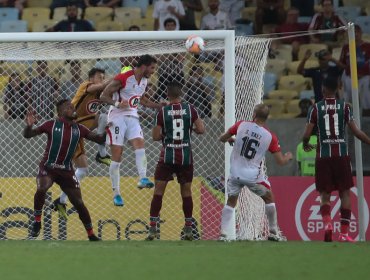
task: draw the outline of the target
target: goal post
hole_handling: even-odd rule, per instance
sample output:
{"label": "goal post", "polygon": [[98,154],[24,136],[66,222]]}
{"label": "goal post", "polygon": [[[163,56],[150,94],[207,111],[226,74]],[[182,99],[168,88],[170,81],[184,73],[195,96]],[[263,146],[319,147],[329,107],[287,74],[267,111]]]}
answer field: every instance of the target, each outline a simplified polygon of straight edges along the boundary
{"label": "goal post", "polygon": [[[231,147],[218,142],[218,136],[239,119],[250,119],[254,105],[261,102],[263,89],[263,76],[270,39],[235,37],[234,31],[217,31],[170,31],[51,33],[10,33],[0,39],[0,92],[3,112],[0,118],[0,149],[3,159],[0,163],[0,239],[27,239],[33,219],[33,196],[36,189],[35,177],[45,144],[45,138],[40,136],[29,140],[24,139],[21,134],[24,124],[24,111],[29,103],[42,106],[43,99],[38,99],[42,94],[51,93],[48,98],[54,102],[65,96],[73,97],[77,84],[87,79],[87,72],[93,67],[104,68],[108,79],[120,72],[122,65],[131,65],[139,55],[150,54],[158,59],[158,69],[149,82],[148,95],[151,100],[158,101],[163,97],[163,89],[170,80],[179,79],[183,84],[184,98],[195,106],[203,117],[206,125],[206,135],[193,136],[193,146],[195,166],[193,187],[194,211],[194,236],[201,239],[218,239],[221,213],[225,198],[223,186],[214,182],[228,177]],[[86,141],[86,152],[89,164],[89,175],[80,182],[83,198],[91,214],[94,226],[99,236],[106,240],[124,239],[143,240],[147,234],[152,190],[136,190],[137,177],[135,155],[131,147],[125,144],[121,170],[121,190],[125,203],[125,207],[114,207],[112,200],[113,196],[109,176],[109,168],[95,162],[96,146]],[[59,196],[61,190],[54,185],[47,194],[42,220],[43,228],[39,239],[85,240],[83,228],[73,207],[67,202],[68,221],[61,219],[50,207],[51,202]],[[176,240],[182,237],[183,217],[178,182],[173,180],[167,188],[161,213],[160,234],[162,240]],[[244,232],[244,239],[255,239],[261,236],[259,215],[253,211],[261,211],[257,204],[264,202],[247,191],[241,195],[243,206],[237,210],[237,232]],[[150,137],[156,111],[140,107],[139,111],[144,135],[148,162],[148,176],[152,178],[159,154],[160,144],[152,141]],[[201,36],[206,42],[206,49],[199,57],[188,53],[185,48],[185,39],[191,35]],[[45,119],[54,115],[41,107],[40,114],[45,113]],[[14,95],[28,100],[22,105],[19,100],[13,101]],[[19,106],[13,111],[9,110],[11,102]],[[47,78],[39,74],[45,70]],[[256,198],[256,205],[249,202]],[[38,68],[39,64],[43,66],[44,70]]]}

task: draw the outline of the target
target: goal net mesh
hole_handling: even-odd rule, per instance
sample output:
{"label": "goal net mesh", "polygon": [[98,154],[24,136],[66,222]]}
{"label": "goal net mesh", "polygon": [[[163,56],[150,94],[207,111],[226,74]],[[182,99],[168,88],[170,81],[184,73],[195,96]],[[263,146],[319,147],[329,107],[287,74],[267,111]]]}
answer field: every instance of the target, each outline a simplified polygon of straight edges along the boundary
{"label": "goal net mesh", "polygon": [[[39,125],[44,120],[56,117],[54,103],[62,98],[72,98],[80,84],[88,79],[87,72],[94,67],[105,69],[105,78],[112,78],[121,71],[122,66],[134,65],[137,56],[144,54],[154,55],[158,61],[157,71],[150,79],[147,94],[152,101],[160,102],[165,96],[166,84],[174,79],[183,84],[184,98],[196,107],[206,126],[206,135],[193,135],[194,173],[193,189],[194,209],[194,235],[196,239],[217,239],[219,235],[221,212],[224,202],[224,146],[217,140],[219,135],[225,131],[224,84],[225,47],[223,40],[207,40],[206,50],[199,57],[186,52],[183,40],[161,41],[111,41],[75,42],[29,42],[0,44],[0,92],[1,96],[0,129],[0,153],[2,157],[0,164],[0,239],[28,239],[33,220],[33,199],[36,188],[36,177],[40,160],[46,144],[46,135],[28,139],[23,139],[24,114],[31,105],[40,117]],[[114,206],[108,166],[96,162],[97,146],[93,143],[85,141],[90,173],[81,182],[81,189],[84,201],[91,215],[95,231],[104,240],[143,240],[148,233],[149,211],[153,190],[136,188],[138,178],[133,150],[129,145],[125,145],[120,173],[121,192],[125,202],[123,207]],[[261,102],[263,85],[263,73],[268,53],[269,40],[252,38],[237,37],[235,43],[236,77],[236,119],[250,119],[254,105]],[[59,186],[55,185],[48,191],[42,217],[42,227],[39,239],[70,240],[86,240],[86,234],[75,210],[68,200],[67,207],[68,219],[64,220],[51,209],[51,204],[60,194]],[[184,221],[180,191],[177,181],[171,181],[168,186],[164,197],[160,220],[160,239],[165,240],[181,240]],[[237,231],[240,239],[255,239],[264,235],[264,205],[259,198],[243,190],[237,217]],[[152,178],[162,143],[151,141],[151,131],[156,111],[145,107],[139,107],[141,125],[144,133],[148,166],[147,175]]]}

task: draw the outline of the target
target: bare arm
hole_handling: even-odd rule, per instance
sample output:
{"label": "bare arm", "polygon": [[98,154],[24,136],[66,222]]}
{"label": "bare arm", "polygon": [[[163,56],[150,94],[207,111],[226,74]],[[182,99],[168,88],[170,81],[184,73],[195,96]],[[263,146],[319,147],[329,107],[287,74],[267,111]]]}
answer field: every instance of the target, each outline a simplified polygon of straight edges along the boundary
{"label": "bare arm", "polygon": [[297,73],[303,75],[305,65],[306,61],[310,58],[312,53],[311,54],[311,50],[307,50],[304,57],[298,66],[297,71]]}
{"label": "bare arm", "polygon": [[370,139],[362,130],[358,128],[357,124],[353,120],[349,122],[348,125],[352,132],[358,139],[367,144],[370,145]]}
{"label": "bare arm", "polygon": [[115,106],[118,108],[126,108],[129,106],[127,100],[123,100],[121,103],[117,104],[115,103],[119,101],[114,101],[112,98],[114,92],[118,91],[121,87],[121,82],[117,80],[112,80],[104,89],[101,95],[100,94],[100,99],[101,101],[110,105]]}
{"label": "bare arm", "polygon": [[309,144],[310,137],[312,133],[313,127],[314,129],[314,124],[312,123],[307,123],[306,126],[302,141],[303,141],[303,147],[304,151],[308,152],[315,148],[313,145]]}
{"label": "bare arm", "polygon": [[143,95],[140,100],[140,104],[146,107],[150,108],[159,109],[164,105],[165,105],[165,103],[161,104],[163,103],[157,103],[150,100],[149,99],[149,98],[144,95]]}
{"label": "bare arm", "polygon": [[228,132],[226,132],[222,134],[219,138],[220,141],[224,143],[227,143],[225,142],[229,141],[230,137],[231,139],[233,135],[232,135]]}
{"label": "bare arm", "polygon": [[106,137],[106,133],[102,134],[96,134],[96,133],[91,131],[91,132],[88,133],[85,138],[96,143],[101,144],[105,143]]}
{"label": "bare arm", "polygon": [[154,127],[152,131],[152,137],[153,141],[158,141],[162,140],[162,127],[158,125]]}
{"label": "bare arm", "polygon": [[198,134],[204,134],[205,130],[205,128],[203,120],[200,118],[198,118],[194,123],[195,127],[193,129],[194,132]]}
{"label": "bare arm", "polygon": [[92,84],[88,86],[86,92],[89,93],[95,94],[96,93],[102,92],[107,85],[112,81],[112,79],[108,79],[110,80],[107,80],[102,83],[96,84]]}
{"label": "bare arm", "polygon": [[30,110],[30,111],[27,112],[25,120],[26,122],[26,126],[23,131],[23,136],[28,139],[29,138],[31,138],[40,134],[37,130],[32,128],[33,124],[36,122],[36,118],[34,112]]}
{"label": "bare arm", "polygon": [[273,153],[273,155],[275,160],[278,165],[286,165],[291,159],[292,161],[293,156],[291,152],[288,152],[284,154],[283,155],[281,151]]}

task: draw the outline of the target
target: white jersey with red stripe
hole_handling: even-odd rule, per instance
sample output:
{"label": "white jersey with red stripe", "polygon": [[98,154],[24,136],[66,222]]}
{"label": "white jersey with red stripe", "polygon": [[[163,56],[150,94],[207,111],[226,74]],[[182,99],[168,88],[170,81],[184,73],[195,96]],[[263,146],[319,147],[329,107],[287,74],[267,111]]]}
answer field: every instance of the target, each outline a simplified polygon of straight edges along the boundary
{"label": "white jersey with red stripe", "polygon": [[147,78],[143,77],[140,82],[137,81],[134,74],[134,70],[132,70],[122,73],[115,76],[114,80],[117,80],[121,82],[121,86],[119,90],[113,94],[112,99],[120,102],[123,100],[127,100],[129,104],[129,108],[116,108],[115,106],[111,106],[109,112],[108,118],[117,116],[128,115],[139,117],[138,112],[137,114],[137,109],[140,103],[140,99],[146,90],[148,81]]}
{"label": "white jersey with red stripe", "polygon": [[251,182],[258,183],[264,181],[266,176],[264,172],[262,164],[267,151],[273,153],[281,151],[277,137],[267,129],[264,127],[260,126],[254,122],[238,121],[227,131],[232,135],[236,135],[236,136],[231,156],[231,161],[230,176]]}

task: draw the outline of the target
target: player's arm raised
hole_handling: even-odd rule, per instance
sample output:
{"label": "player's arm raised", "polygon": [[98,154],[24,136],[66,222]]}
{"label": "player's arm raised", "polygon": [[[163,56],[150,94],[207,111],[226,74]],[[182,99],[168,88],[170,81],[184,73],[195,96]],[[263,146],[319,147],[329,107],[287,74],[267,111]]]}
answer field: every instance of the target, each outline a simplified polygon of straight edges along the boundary
{"label": "player's arm raised", "polygon": [[112,98],[113,94],[120,89],[122,85],[120,80],[112,80],[104,89],[101,95],[100,96],[100,100],[103,102],[116,107],[119,108],[126,108],[129,106],[127,100],[124,100],[120,102],[118,101],[114,101]]}
{"label": "player's arm raised", "polygon": [[87,87],[86,92],[89,93],[93,94],[98,93],[103,91],[112,80],[113,79],[108,79],[110,80],[105,80],[104,82],[97,84],[92,84]]}
{"label": "player's arm raised", "polygon": [[165,102],[161,103],[157,103],[150,100],[149,99],[146,95],[143,95],[140,99],[140,104],[146,107],[150,108],[159,109],[165,105],[167,104]]}
{"label": "player's arm raised", "polygon": [[86,136],[85,138],[98,144],[102,144],[105,143],[106,139],[106,133],[102,134],[98,134],[94,132],[90,131]]}
{"label": "player's arm raised", "polygon": [[350,120],[352,121],[348,122],[348,125],[354,135],[355,136],[360,140],[365,143],[369,145],[370,145],[370,138],[360,129],[359,128],[354,120]]}
{"label": "player's arm raised", "polygon": [[31,110],[27,112],[25,120],[26,121],[26,125],[23,131],[23,136],[26,138],[31,138],[38,135],[42,133],[41,131],[37,129],[33,129],[32,127],[35,123],[36,122],[36,118],[35,113]]}

